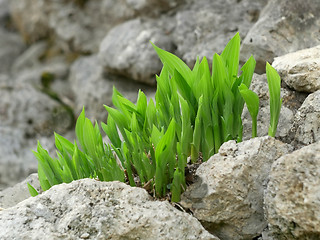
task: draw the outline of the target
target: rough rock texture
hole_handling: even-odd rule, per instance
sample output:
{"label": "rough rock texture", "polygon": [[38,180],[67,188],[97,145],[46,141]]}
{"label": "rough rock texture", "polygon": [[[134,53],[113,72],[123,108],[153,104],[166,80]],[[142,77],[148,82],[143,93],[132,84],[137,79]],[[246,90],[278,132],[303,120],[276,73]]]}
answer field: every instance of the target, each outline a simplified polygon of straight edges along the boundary
{"label": "rough rock texture", "polygon": [[0,191],[0,208],[7,208],[11,207],[24,200],[30,197],[31,197],[26,183],[30,183],[39,193],[40,189],[40,185],[37,174],[32,174],[29,176],[23,181],[17,184],[12,187],[7,188],[2,191]]}
{"label": "rough rock texture", "polygon": [[268,1],[262,0],[255,1],[245,0],[240,1],[236,0],[217,0],[213,1],[209,0],[193,0],[181,10],[176,13],[176,26],[172,33],[174,42],[177,46],[177,52],[188,65],[192,67],[198,55],[201,57],[206,56],[210,62],[214,53],[216,52],[220,53],[224,48],[226,44],[234,35],[239,30],[242,40],[250,29],[258,19],[261,11]]}
{"label": "rough rock texture", "polygon": [[168,51],[173,51],[173,46],[172,41],[169,36],[165,34],[164,30],[161,29],[161,24],[159,24],[155,21],[149,21],[145,22],[140,19],[137,19],[123,23],[112,29],[103,40],[100,46],[99,57],[101,64],[106,68],[108,72],[115,73],[122,75],[139,82],[143,82],[148,84],[155,85],[155,73],[159,73],[162,67],[162,65],[157,55],[150,42],[150,41],[162,48]]}
{"label": "rough rock texture", "polygon": [[25,130],[24,134],[28,137],[34,136],[37,133],[51,135],[53,131],[64,132],[72,125],[72,119],[69,113],[57,102],[51,99],[46,95],[36,90],[29,85],[24,84],[14,85],[14,87],[12,82],[8,84],[0,87],[0,93],[1,97],[0,106],[0,120],[2,127],[4,125],[17,127]]}
{"label": "rough rock texture", "polygon": [[161,12],[166,11],[177,6],[183,0],[163,0],[159,1],[155,0],[150,1],[140,0],[121,0],[117,1],[109,0],[98,1],[62,0],[55,1],[35,0],[28,0],[24,1],[16,0],[10,1],[11,13],[15,24],[26,41],[31,42],[50,36],[62,49],[86,53],[91,52],[97,52],[100,42],[108,31],[116,25],[130,19],[140,16],[158,16]]}
{"label": "rough rock texture", "polygon": [[283,56],[275,58],[275,59],[272,65],[277,70],[281,77],[286,83],[290,87],[297,91],[308,92],[314,92],[320,89],[320,45],[313,48],[306,49],[292,53],[287,54]]}
{"label": "rough rock texture", "polygon": [[55,186],[37,197],[28,199],[11,208],[0,211],[0,239],[97,239],[215,239],[219,239],[207,232],[195,218],[172,207],[168,202],[154,201],[143,188],[133,188],[123,183],[117,182],[100,182],[90,179],[83,179],[69,184],[63,184]]}
{"label": "rough rock texture", "polygon": [[[291,143],[292,140],[288,139],[289,134],[293,125],[295,115],[297,111],[307,96],[307,94],[293,91],[283,84],[284,85],[281,89],[281,97],[283,101],[280,113],[279,121],[277,130],[276,137],[287,143]],[[269,91],[267,79],[265,74],[260,75],[254,74],[250,89],[259,95],[260,105],[257,122],[257,132],[258,136],[264,136],[268,134],[270,115]],[[249,112],[245,106],[242,117],[243,121],[243,139],[251,139],[252,121]]]}
{"label": "rough rock texture", "polygon": [[269,231],[274,239],[285,240],[297,239],[306,240],[313,240],[320,239],[320,201],[319,197],[320,193],[320,141],[277,159],[272,166],[270,174],[270,179],[265,196],[266,215],[269,223]]}
{"label": "rough rock texture", "polygon": [[21,39],[19,35],[13,32],[10,32],[4,29],[0,28],[0,47],[1,45],[0,52],[0,73],[6,73],[10,72],[10,68],[13,63],[15,60],[19,55],[24,50],[25,46]]}
{"label": "rough rock texture", "polygon": [[88,116],[89,117],[95,119],[102,120],[106,120],[107,113],[103,105],[112,105],[112,97],[113,87],[114,85],[121,94],[131,101],[136,101],[138,94],[138,90],[142,89],[147,96],[153,95],[154,88],[135,83],[131,81],[103,73],[103,68],[100,64],[96,55],[91,55],[93,56],[79,58],[71,67],[69,78],[70,83],[75,96],[75,108],[76,116],[81,110],[84,105]]}
{"label": "rough rock texture", "polygon": [[267,61],[272,62],[274,57],[278,56],[299,50],[315,46],[320,44],[320,35],[319,31],[320,23],[320,6],[317,0],[297,0],[293,1],[289,0],[269,0],[267,5],[263,10],[257,23],[250,30],[243,41],[241,53],[241,59],[245,60],[253,54],[257,62],[256,72],[265,72],[265,62]]}
{"label": "rough rock texture", "polygon": [[306,99],[300,108],[295,116],[293,126],[291,130],[290,129],[290,134],[293,139],[294,144],[299,146],[302,145],[307,145],[316,142],[320,140],[320,89],[314,93],[310,94]]}
{"label": "rough rock texture", "polygon": [[251,239],[259,235],[267,225],[267,223],[264,218],[263,203],[263,193],[272,163],[281,156],[292,150],[290,146],[270,137],[261,137],[252,139],[238,144],[234,141],[230,141],[222,145],[218,153],[210,158],[207,162],[203,163],[196,171],[198,178],[194,184],[190,186],[182,196],[182,205],[192,211],[195,217],[203,223],[205,228],[222,239]]}

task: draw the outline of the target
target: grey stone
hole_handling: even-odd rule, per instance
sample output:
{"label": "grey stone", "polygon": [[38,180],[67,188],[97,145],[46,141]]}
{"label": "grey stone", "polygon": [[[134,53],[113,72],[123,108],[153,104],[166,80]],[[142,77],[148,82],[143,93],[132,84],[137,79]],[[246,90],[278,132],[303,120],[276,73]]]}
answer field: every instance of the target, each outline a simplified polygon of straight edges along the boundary
{"label": "grey stone", "polygon": [[239,32],[242,39],[246,36],[247,33],[257,20],[262,9],[266,5],[267,1],[263,0],[254,1],[246,0],[239,1],[235,0],[217,0],[213,1],[209,0],[193,0],[182,9],[177,12],[176,17],[176,25],[172,33],[174,42],[177,47],[177,53],[191,68],[199,55],[200,58],[206,56],[210,63],[215,52],[220,53],[224,48],[229,40],[234,36],[236,32]]}
{"label": "grey stone", "polygon": [[71,183],[54,186],[42,194],[36,197],[27,199],[13,207],[0,211],[0,239],[79,239],[83,237],[87,239],[207,239],[219,239],[207,232],[195,218],[188,214],[178,210],[165,201],[154,201],[150,195],[142,188],[134,188],[119,182],[101,182],[90,179],[82,179]]}
{"label": "grey stone", "polygon": [[[23,135],[23,129],[21,129],[5,126],[0,126],[0,186],[0,190],[12,186],[20,181],[26,177],[30,174],[37,171],[37,162],[31,151],[31,147]],[[34,140],[35,145],[37,140]]]}
{"label": "grey stone", "polygon": [[31,184],[39,193],[40,189],[40,185],[37,174],[31,174],[23,181],[11,187],[7,188],[2,191],[0,191],[0,208],[7,208],[11,207],[24,200],[30,197],[32,197],[31,196],[28,189],[27,183]]}
{"label": "grey stone", "polygon": [[125,97],[131,101],[136,101],[138,94],[138,90],[142,89],[147,96],[151,95],[155,92],[154,88],[132,82],[109,74],[107,75],[103,73],[103,68],[99,63],[99,61],[96,55],[91,55],[93,56],[79,58],[71,67],[69,79],[73,91],[75,96],[75,110],[76,114],[80,113],[84,105],[88,117],[93,119],[104,120],[106,119],[107,113],[103,105],[112,106],[112,98],[113,86],[115,86],[120,93]]}
{"label": "grey stone", "polygon": [[18,84],[10,83],[15,86],[6,85],[0,88],[1,99],[0,106],[0,120],[2,126],[12,126],[18,128],[25,129],[21,134],[27,137],[31,137],[38,133],[42,135],[51,135],[55,131],[62,133],[67,131],[72,126],[72,117],[68,111],[59,103],[50,98],[45,94],[36,90],[31,86],[27,84]]}
{"label": "grey stone", "polygon": [[292,147],[270,137],[259,137],[236,144],[236,141],[230,141],[223,144],[218,153],[213,156],[206,162],[200,165],[196,172],[198,178],[194,184],[190,186],[182,196],[181,204],[192,211],[195,217],[201,221],[207,230],[216,235],[222,239],[251,239],[260,235],[263,230],[267,225],[264,215],[263,204],[263,192],[266,186],[271,166],[273,162],[281,156],[291,151]]}
{"label": "grey stone", "polygon": [[173,51],[173,45],[171,40],[159,26],[156,21],[148,21],[144,22],[140,19],[136,19],[134,20],[128,21],[112,29],[103,40],[100,46],[99,57],[101,64],[106,68],[108,72],[114,73],[125,76],[136,81],[154,85],[156,81],[155,74],[159,73],[162,67],[162,65],[157,55],[150,42],[150,41],[162,48],[168,51]]}
{"label": "grey stone", "polygon": [[297,91],[308,92],[314,92],[320,89],[320,52],[320,45],[313,48],[306,49],[302,50],[292,53],[287,54],[283,56],[275,58],[275,59],[272,65],[278,72],[287,85]]}
{"label": "grey stone", "polygon": [[0,52],[0,73],[9,73],[11,69],[11,66],[15,60],[23,50],[24,50],[25,46],[20,37],[17,33],[7,31],[7,30],[0,28],[0,47],[1,45]]}
{"label": "grey stone", "polygon": [[243,42],[241,52],[241,56],[242,62],[253,54],[257,62],[256,72],[261,73],[265,72],[265,61],[272,62],[274,57],[280,56],[295,51],[315,46],[320,44],[320,34],[318,30],[320,25],[320,6],[316,0],[297,0],[293,1],[289,0],[269,0],[267,5],[260,14],[260,18],[247,34]]}
{"label": "grey stone", "polygon": [[320,89],[307,97],[302,105],[299,109],[295,116],[293,125],[290,131],[291,136],[292,134],[294,145],[300,146],[307,145],[316,142],[320,140]]}
{"label": "grey stone", "polygon": [[158,1],[154,0],[150,1],[143,1],[123,0],[115,1],[111,0],[95,1],[77,1],[61,0],[57,1],[33,0],[19,1],[21,0],[10,0],[11,13],[15,24],[26,41],[33,42],[43,38],[48,38],[48,36],[61,48],[68,51],[74,51],[84,53],[96,53],[101,41],[109,30],[116,25],[139,16],[148,16],[155,17],[164,12],[176,7],[176,6],[184,1],[182,0],[171,1],[167,0]]}
{"label": "grey stone", "polygon": [[273,163],[270,174],[270,180],[265,195],[265,205],[266,215],[269,225],[269,233],[274,239],[285,240],[297,239],[306,240],[313,240],[320,239],[320,214],[320,201],[319,197],[320,193],[320,141],[283,156]]}

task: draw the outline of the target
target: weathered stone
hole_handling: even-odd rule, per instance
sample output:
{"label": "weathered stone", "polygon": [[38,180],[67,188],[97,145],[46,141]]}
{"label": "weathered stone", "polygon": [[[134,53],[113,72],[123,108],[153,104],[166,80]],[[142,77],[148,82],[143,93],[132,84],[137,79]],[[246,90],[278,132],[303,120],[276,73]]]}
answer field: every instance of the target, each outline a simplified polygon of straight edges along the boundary
{"label": "weathered stone", "polygon": [[265,205],[266,215],[269,225],[269,232],[274,239],[285,240],[291,240],[295,239],[304,240],[313,240],[320,239],[320,201],[319,197],[320,193],[320,142],[318,142],[291,153],[283,156],[273,163],[270,174],[270,179],[265,196]]}
{"label": "weathered stone", "polygon": [[159,73],[162,67],[162,65],[157,55],[150,42],[150,41],[162,48],[172,52],[173,45],[171,40],[158,25],[156,21],[150,21],[144,22],[140,19],[136,19],[124,23],[114,28],[109,32],[100,45],[99,58],[102,65],[106,68],[108,72],[115,73],[127,77],[136,81],[154,85],[156,81],[155,74]]}
{"label": "weathered stone", "polygon": [[189,5],[186,5],[183,9],[178,11],[176,15],[176,26],[172,32],[173,40],[177,48],[177,54],[192,68],[198,56],[202,59],[205,55],[210,63],[214,52],[221,53],[228,41],[234,36],[236,32],[239,32],[242,39],[246,36],[247,33],[257,20],[258,20],[261,9],[266,5],[267,1],[263,0],[254,1],[246,0],[239,1],[235,0],[217,0],[213,1],[209,0],[191,0]]}
{"label": "weathered stone", "polygon": [[13,32],[10,32],[4,29],[0,28],[0,47],[1,45],[0,52],[0,72],[3,73],[9,73],[11,68],[11,66],[15,60],[24,49],[25,47],[19,35]]}
{"label": "weathered stone", "polygon": [[50,36],[59,47],[65,50],[86,53],[94,53],[98,51],[99,44],[107,32],[116,25],[139,16],[150,16],[154,17],[177,6],[182,0],[165,0],[159,1],[155,0],[149,1],[120,0],[116,1],[111,0],[95,1],[80,1],[60,0],[56,1],[34,0],[27,0],[23,1],[17,0],[12,0],[10,3],[12,17],[15,23],[25,40],[29,42],[34,42],[40,39]]}
{"label": "weathered stone", "polygon": [[308,92],[314,92],[320,89],[320,45],[313,48],[306,49],[275,58],[275,59],[272,65],[278,72],[287,85],[297,91]]}
{"label": "weathered stone", "polygon": [[28,189],[27,183],[31,184],[39,193],[40,189],[40,185],[37,174],[32,174],[23,181],[19,183],[18,183],[12,187],[7,188],[2,191],[0,191],[0,208],[7,208],[11,207],[24,200],[30,197],[32,197],[31,196]]}
{"label": "weathered stone", "polygon": [[257,23],[249,31],[243,42],[241,52],[241,58],[244,62],[252,53],[257,62],[256,72],[262,73],[265,72],[265,61],[272,62],[274,57],[279,56],[302,49],[312,47],[320,44],[320,35],[319,31],[320,23],[320,6],[316,0],[297,0],[293,1],[289,0],[269,0],[267,5],[263,10]]}
{"label": "weathered stone", "polygon": [[50,189],[37,197],[30,198],[22,202],[11,208],[0,211],[0,239],[78,239],[82,238],[91,239],[209,239],[219,239],[206,231],[196,219],[190,215],[176,209],[167,202],[163,201],[154,201],[148,193],[143,188],[134,188],[119,182],[101,182],[90,179],[84,179],[70,183],[54,186]]}
{"label": "weathered stone", "polygon": [[199,167],[196,172],[198,178],[194,184],[190,186],[182,196],[182,205],[192,211],[195,217],[201,221],[207,230],[216,235],[222,239],[251,239],[261,234],[267,223],[264,218],[263,203],[263,190],[266,186],[270,169],[273,162],[281,156],[291,151],[292,147],[270,137],[260,137],[236,144],[236,141],[230,141],[222,145],[218,153],[213,156]]}
{"label": "weathered stone", "polygon": [[107,113],[103,105],[112,105],[112,98],[113,86],[115,86],[120,93],[125,97],[131,101],[136,101],[138,94],[138,90],[142,89],[147,96],[153,94],[155,90],[153,88],[132,82],[109,74],[107,75],[103,73],[103,68],[99,63],[97,56],[93,55],[92,56],[79,58],[72,66],[70,72],[69,80],[71,84],[71,87],[75,95],[75,110],[76,114],[80,113],[84,105],[85,107],[86,113],[91,119],[106,120]]}
{"label": "weathered stone", "polygon": [[294,144],[297,144],[298,146],[311,144],[320,140],[320,89],[314,93],[310,94],[305,100],[301,107],[299,109],[295,116],[293,126],[290,131],[290,135],[292,135]]}
{"label": "weathered stone", "polygon": [[0,117],[1,125],[13,126],[25,130],[21,134],[27,137],[33,136],[37,133],[44,135],[51,135],[53,131],[56,131],[62,133],[67,131],[73,123],[69,112],[60,104],[39,91],[37,91],[29,85],[25,84],[18,84],[10,83],[13,85],[1,86],[0,91],[1,98],[0,105]]}

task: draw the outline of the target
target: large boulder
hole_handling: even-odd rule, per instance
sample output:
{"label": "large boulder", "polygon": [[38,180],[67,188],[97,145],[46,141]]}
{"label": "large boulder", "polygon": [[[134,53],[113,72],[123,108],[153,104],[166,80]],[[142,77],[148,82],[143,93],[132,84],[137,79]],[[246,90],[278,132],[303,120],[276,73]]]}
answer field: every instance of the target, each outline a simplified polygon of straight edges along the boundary
{"label": "large boulder", "polygon": [[63,184],[55,186],[38,196],[24,201],[13,207],[0,211],[0,239],[7,239],[126,239],[208,239],[217,240],[218,238],[207,232],[195,218],[188,214],[180,211],[176,209],[166,201],[154,201],[150,195],[142,188],[134,188],[119,182],[101,182],[90,179],[83,179],[67,184]]}
{"label": "large boulder", "polygon": [[50,36],[57,45],[64,50],[85,53],[94,53],[98,51],[99,44],[105,35],[112,27],[125,21],[140,16],[150,16],[154,17],[165,11],[174,8],[184,0],[177,0],[174,1],[164,0],[159,1],[155,0],[150,1],[140,0],[123,0],[115,1],[111,0],[95,1],[67,0],[50,1],[40,0],[27,0],[23,1],[17,0],[12,0],[10,3],[12,17],[15,24],[24,38],[28,42],[34,42],[40,39]]}
{"label": "large boulder", "polygon": [[269,0],[267,5],[260,14],[260,18],[247,34],[242,44],[241,54],[241,58],[244,62],[252,53],[257,62],[256,71],[260,73],[265,72],[265,62],[267,61],[272,62],[275,57],[299,50],[315,46],[320,44],[319,32],[320,22],[320,6],[317,0],[297,0],[293,1],[289,0]]}
{"label": "large boulder", "polygon": [[320,141],[320,89],[307,97],[298,111],[295,116],[293,125],[290,131],[290,135],[293,141],[294,145],[301,146],[310,144],[315,142]]}
{"label": "large boulder", "polygon": [[264,215],[263,204],[263,193],[267,183],[271,166],[273,162],[281,156],[291,151],[292,147],[270,137],[260,137],[245,141],[237,144],[235,141],[230,141],[223,144],[218,153],[213,156],[199,167],[196,172],[197,179],[195,183],[188,188],[182,196],[181,204],[192,211],[195,217],[201,221],[207,230],[216,235],[222,239],[252,239],[260,235],[263,230],[267,225]]}
{"label": "large boulder", "polygon": [[287,54],[283,56],[275,58],[275,59],[272,65],[278,72],[287,85],[297,91],[308,92],[314,92],[320,89],[320,45],[316,46],[317,47],[302,50],[292,53]]}
{"label": "large boulder", "polygon": [[320,201],[319,197],[320,193],[320,142],[318,142],[286,155],[283,156],[273,163],[270,174],[270,179],[265,196],[265,205],[266,215],[269,225],[269,234],[273,239],[284,240],[313,240],[320,239]]}
{"label": "large boulder", "polygon": [[128,21],[114,28],[109,32],[100,45],[99,58],[101,62],[108,72],[119,74],[133,80],[151,85],[155,85],[156,81],[155,74],[160,72],[162,65],[157,55],[150,42],[150,41],[162,48],[166,49],[168,51],[173,51],[173,46],[172,41],[162,28],[161,25],[167,26],[166,25],[164,20],[160,22],[151,20],[147,21],[143,21],[139,19]]}

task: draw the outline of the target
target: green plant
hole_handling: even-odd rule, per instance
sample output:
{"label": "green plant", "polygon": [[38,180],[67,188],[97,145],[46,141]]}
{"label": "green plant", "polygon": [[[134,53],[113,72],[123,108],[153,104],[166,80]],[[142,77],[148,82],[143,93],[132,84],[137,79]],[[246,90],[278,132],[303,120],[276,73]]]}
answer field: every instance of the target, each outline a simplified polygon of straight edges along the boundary
{"label": "green plant", "polygon": [[[107,124],[101,122],[101,126],[112,144],[103,143],[99,127],[96,122],[95,126],[86,118],[84,109],[77,120],[76,129],[77,141],[72,143],[56,133],[55,138],[58,158],[53,159],[38,143],[38,150],[34,153],[39,163],[38,173],[42,189],[47,190],[53,185],[85,177],[96,178],[102,181],[108,181],[117,180],[128,183],[132,186],[143,186],[156,196],[162,198],[170,191],[172,201],[176,202],[180,200],[180,195],[186,189],[185,170],[189,156],[193,163],[201,159],[205,161],[211,156],[218,151],[223,142],[233,139],[241,142],[243,129],[241,117],[245,102],[252,118],[252,137],[257,136],[257,118],[259,107],[259,97],[249,89],[255,66],[255,60],[251,56],[241,69],[243,73],[238,77],[239,65],[240,37],[237,33],[232,40],[228,43],[221,55],[214,54],[212,64],[212,75],[207,59],[197,60],[192,70],[178,57],[153,45],[163,64],[163,68],[159,76],[156,76],[157,84],[157,91],[155,97],[155,103],[152,99],[148,102],[143,92],[139,91],[136,105],[125,98],[114,88],[113,92],[112,101],[115,108],[105,106],[108,113]],[[267,63],[267,74],[270,92],[270,109],[271,113],[269,135],[274,136],[277,126],[281,104],[280,97],[280,78],[273,68]],[[38,193],[29,185],[30,192],[33,196]]]}

